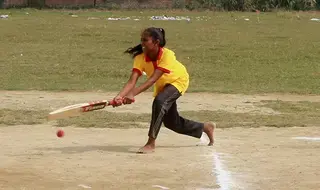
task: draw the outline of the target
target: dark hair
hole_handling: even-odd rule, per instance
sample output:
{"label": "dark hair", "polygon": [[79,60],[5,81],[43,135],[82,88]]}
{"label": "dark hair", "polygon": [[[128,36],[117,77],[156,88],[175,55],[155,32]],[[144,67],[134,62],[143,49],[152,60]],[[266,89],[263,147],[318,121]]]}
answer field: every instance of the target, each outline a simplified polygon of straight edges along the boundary
{"label": "dark hair", "polygon": [[[154,39],[152,40],[158,40],[160,41],[159,45],[161,46],[159,47],[164,47],[166,44],[165,34],[165,30],[163,28],[159,28],[151,27],[150,28],[146,28],[143,32],[144,33],[146,33],[150,34],[148,35]],[[143,45],[139,44],[134,47],[129,48],[124,52],[131,54],[133,58],[138,55],[142,53],[143,53],[142,46]]]}

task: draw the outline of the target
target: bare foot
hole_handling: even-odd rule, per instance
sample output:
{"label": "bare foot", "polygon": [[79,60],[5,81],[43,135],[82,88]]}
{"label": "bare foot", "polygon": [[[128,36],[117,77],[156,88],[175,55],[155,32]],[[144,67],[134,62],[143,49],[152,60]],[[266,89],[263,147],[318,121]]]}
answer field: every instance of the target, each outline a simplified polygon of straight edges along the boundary
{"label": "bare foot", "polygon": [[154,145],[150,145],[146,144],[145,146],[140,148],[137,153],[143,154],[150,153],[154,152],[155,148],[155,146]]}
{"label": "bare foot", "polygon": [[140,148],[137,153],[141,153],[142,154],[146,153],[150,153],[154,152],[155,146],[155,139],[149,137],[148,141],[145,146]]}
{"label": "bare foot", "polygon": [[214,142],[214,129],[216,128],[216,124],[212,122],[206,122],[204,125],[204,131],[207,135],[210,141],[208,145],[209,146],[213,146]]}

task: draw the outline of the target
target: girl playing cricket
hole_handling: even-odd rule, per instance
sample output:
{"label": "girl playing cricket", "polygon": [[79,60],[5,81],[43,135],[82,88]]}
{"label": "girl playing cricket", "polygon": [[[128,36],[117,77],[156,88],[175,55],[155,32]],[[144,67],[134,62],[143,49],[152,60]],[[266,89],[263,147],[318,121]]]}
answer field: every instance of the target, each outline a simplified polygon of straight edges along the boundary
{"label": "girl playing cricket", "polygon": [[[154,85],[154,98],[152,108],[152,117],[148,134],[149,138],[145,146],[139,149],[138,153],[146,153],[153,152],[155,148],[155,142],[162,124],[166,127],[178,133],[191,136],[199,139],[204,131],[206,133],[210,141],[208,145],[212,146],[214,142],[213,134],[215,126],[215,123],[207,122],[203,123],[190,120],[179,116],[176,100],[185,93],[189,85],[189,75],[184,65],[181,64],[176,58],[174,52],[164,47],[166,45],[165,32],[163,28],[157,28],[151,27],[144,30],[141,35],[141,43],[134,47],[126,50],[125,52],[131,54],[134,60],[132,72],[130,78],[127,83],[116,97],[114,98],[115,104],[114,106],[119,106],[123,104],[131,104],[134,97]],[[137,80],[142,74],[144,71],[148,77],[148,79],[138,87],[135,87]]]}

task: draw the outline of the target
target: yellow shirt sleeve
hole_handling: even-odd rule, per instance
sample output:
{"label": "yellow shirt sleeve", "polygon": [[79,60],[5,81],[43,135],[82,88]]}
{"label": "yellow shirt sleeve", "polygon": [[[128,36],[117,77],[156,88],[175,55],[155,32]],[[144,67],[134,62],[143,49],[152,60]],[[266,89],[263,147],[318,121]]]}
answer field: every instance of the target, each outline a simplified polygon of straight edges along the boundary
{"label": "yellow shirt sleeve", "polygon": [[142,66],[142,62],[140,56],[136,56],[134,59],[133,67],[132,71],[139,73],[139,75],[142,75],[143,70],[144,71]]}
{"label": "yellow shirt sleeve", "polygon": [[157,69],[161,70],[165,73],[168,73],[168,75],[171,71],[171,65],[175,63],[176,59],[175,55],[173,54],[175,53],[170,52],[166,52],[162,55],[164,56],[160,59],[158,66],[157,64]]}

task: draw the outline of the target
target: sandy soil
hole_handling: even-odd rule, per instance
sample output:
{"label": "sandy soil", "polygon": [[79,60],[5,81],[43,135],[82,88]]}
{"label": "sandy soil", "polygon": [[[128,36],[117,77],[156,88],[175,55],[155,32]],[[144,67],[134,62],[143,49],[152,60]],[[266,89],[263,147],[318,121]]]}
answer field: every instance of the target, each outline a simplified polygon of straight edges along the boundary
{"label": "sandy soil", "polygon": [[[320,189],[320,126],[297,128],[245,128],[216,129],[215,137],[216,142],[212,148],[205,145],[207,138],[197,139],[179,135],[165,128],[161,129],[158,141],[158,146],[155,153],[148,155],[135,154],[135,151],[147,140],[147,129],[101,129],[91,128],[87,129],[70,127],[64,128],[66,135],[62,139],[55,136],[56,128],[48,124],[41,125],[1,127],[0,132],[1,137],[0,166],[0,189],[17,189],[21,190],[42,189],[176,189],[219,189],[223,190],[244,189],[248,190],[267,189],[285,190],[290,189],[300,189],[313,190]],[[274,114],[273,110],[262,109],[252,104],[261,100],[314,101],[320,102],[320,96],[272,95],[259,95],[253,96],[213,94],[188,94],[180,99],[179,110],[224,110],[236,112]],[[91,100],[112,98],[115,93],[59,93],[37,92],[0,92],[1,108],[22,109],[53,109],[70,104]],[[152,97],[148,94],[143,94],[137,98],[137,104],[122,107],[113,110],[121,112],[125,111],[150,112]],[[308,139],[294,139],[294,137],[311,137]]]}
{"label": "sandy soil", "polygon": [[143,144],[146,139],[147,129],[131,129],[127,130],[115,129],[95,129],[65,128],[66,136],[60,139],[54,135],[56,129],[48,125],[40,125],[38,126],[25,126],[5,127],[0,129],[1,141],[0,170],[0,189],[84,189],[90,187],[94,189],[160,189],[153,186],[158,185],[172,189],[219,189],[223,190],[242,189],[276,189],[280,190],[295,189],[317,190],[320,186],[320,161],[320,141],[300,140],[291,138],[299,136],[320,136],[319,127],[281,129],[277,128],[269,128],[247,129],[240,128],[226,129],[216,129],[216,143],[214,147],[203,146],[199,140],[175,134],[165,128],[161,129],[156,152],[148,155],[135,154],[136,150]]}

